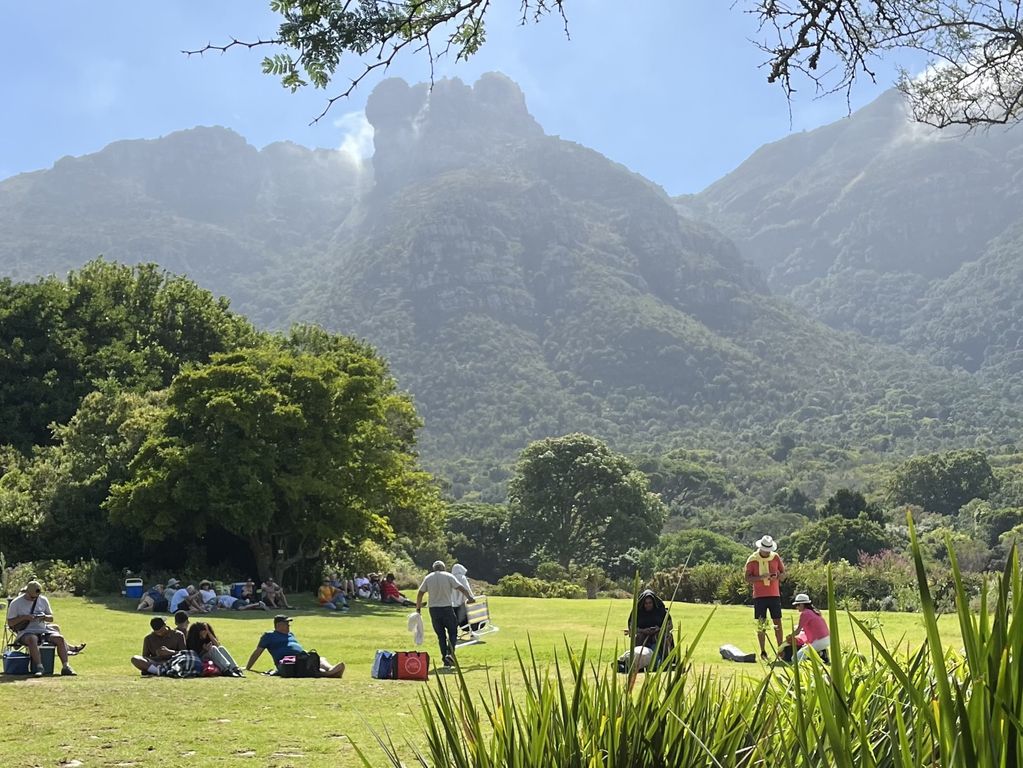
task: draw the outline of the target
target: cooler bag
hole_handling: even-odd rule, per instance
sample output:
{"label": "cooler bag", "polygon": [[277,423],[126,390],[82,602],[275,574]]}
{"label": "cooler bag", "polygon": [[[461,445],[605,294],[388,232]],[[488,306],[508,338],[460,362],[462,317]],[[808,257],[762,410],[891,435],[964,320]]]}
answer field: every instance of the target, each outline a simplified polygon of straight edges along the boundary
{"label": "cooler bag", "polygon": [[396,679],[413,680],[420,680],[424,681],[428,679],[429,665],[429,653],[413,651],[411,652],[399,652],[395,654]]}

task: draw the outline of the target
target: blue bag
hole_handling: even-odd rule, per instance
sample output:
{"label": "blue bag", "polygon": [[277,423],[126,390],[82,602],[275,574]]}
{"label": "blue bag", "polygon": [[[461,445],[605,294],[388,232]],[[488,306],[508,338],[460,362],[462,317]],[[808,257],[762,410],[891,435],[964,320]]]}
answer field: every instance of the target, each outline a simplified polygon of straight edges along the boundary
{"label": "blue bag", "polygon": [[396,653],[377,649],[371,672],[372,679],[396,679]]}

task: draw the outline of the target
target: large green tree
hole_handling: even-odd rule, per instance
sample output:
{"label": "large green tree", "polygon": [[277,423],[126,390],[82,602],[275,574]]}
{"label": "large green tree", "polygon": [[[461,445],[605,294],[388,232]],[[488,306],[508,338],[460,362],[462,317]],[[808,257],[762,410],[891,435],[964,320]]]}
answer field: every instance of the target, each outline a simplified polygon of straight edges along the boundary
{"label": "large green tree", "polygon": [[571,564],[610,567],[616,559],[632,547],[645,548],[655,543],[667,512],[659,498],[648,490],[646,477],[624,456],[614,453],[601,441],[589,435],[572,434],[563,437],[549,438],[532,443],[522,453],[509,487],[512,540],[532,555],[533,562],[554,561],[567,568]]}
{"label": "large green tree", "polygon": [[786,544],[786,551],[799,560],[823,560],[829,562],[844,560],[857,564],[861,553],[873,555],[892,547],[892,538],[881,525],[864,517],[849,519],[838,516],[833,516],[810,524],[794,534]]}
{"label": "large green tree", "polygon": [[[968,126],[1014,122],[1023,117],[1023,20],[1022,0],[740,0],[734,10],[758,17],[767,80],[781,85],[788,96],[795,93],[799,79],[807,79],[819,90],[850,90],[859,77],[873,78],[876,57],[904,50],[927,57],[934,65],[919,77],[904,75],[899,84],[911,101],[917,119],[936,125],[964,124]],[[432,64],[436,56],[453,53],[459,59],[473,55],[486,41],[486,20],[493,4],[488,0],[364,0],[356,4],[345,0],[270,0],[270,7],[281,19],[278,29],[264,38],[207,45],[188,54],[243,48],[268,48],[275,51],[263,59],[263,72],[279,77],[283,85],[293,91],[308,84],[325,89],[342,69],[346,88],[328,101],[321,118],[335,101],[349,95],[367,75],[387,69],[402,53],[425,55]],[[564,0],[520,0],[521,23],[536,22],[553,15],[568,27]],[[569,3],[573,10],[595,12],[584,4]]]}
{"label": "large green tree", "polygon": [[107,381],[115,381],[118,387],[139,392],[166,387],[184,363],[207,361],[211,355],[255,340],[255,331],[247,321],[229,311],[227,299],[217,298],[186,278],[169,275],[152,264],[127,266],[96,259],[64,278],[46,277],[32,284],[0,280],[0,360],[4,364],[0,382],[0,423],[5,427],[0,439],[23,450],[55,441],[50,424],[65,424],[77,410],[83,397]]}
{"label": "large green tree", "polygon": [[[175,378],[168,391],[166,410],[131,464],[131,480],[113,486],[107,505],[113,520],[137,527],[147,538],[159,540],[178,530],[198,534],[215,525],[247,542],[261,576],[278,576],[303,559],[317,556],[326,543],[344,540],[355,543],[366,537],[388,539],[399,529],[415,528],[439,519],[439,500],[429,477],[418,468],[411,444],[418,421],[410,400],[397,392],[383,362],[357,343],[330,339],[321,332],[307,331],[282,342],[215,356],[210,363],[188,369]],[[295,350],[314,347],[319,354]]]}
{"label": "large green tree", "polygon": [[998,485],[985,452],[973,450],[958,450],[915,457],[901,464],[893,473],[887,485],[887,498],[892,505],[917,505],[927,511],[947,515],[955,515],[963,505],[974,499],[986,499],[997,490]]}

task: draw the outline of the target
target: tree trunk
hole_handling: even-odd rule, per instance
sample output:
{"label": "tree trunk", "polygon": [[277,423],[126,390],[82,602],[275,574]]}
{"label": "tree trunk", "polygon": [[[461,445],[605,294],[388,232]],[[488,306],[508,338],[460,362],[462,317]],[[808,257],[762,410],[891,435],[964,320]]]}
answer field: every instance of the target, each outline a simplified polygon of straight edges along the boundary
{"label": "tree trunk", "polygon": [[248,542],[251,551],[255,559],[257,568],[257,576],[261,582],[273,575],[273,559],[272,547],[268,535],[262,536],[256,533],[248,535]]}

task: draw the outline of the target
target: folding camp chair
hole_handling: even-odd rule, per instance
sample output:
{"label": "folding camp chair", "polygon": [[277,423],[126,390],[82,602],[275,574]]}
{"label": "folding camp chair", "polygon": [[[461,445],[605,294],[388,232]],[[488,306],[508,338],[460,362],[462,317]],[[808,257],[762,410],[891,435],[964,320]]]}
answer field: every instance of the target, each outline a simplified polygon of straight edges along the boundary
{"label": "folding camp chair", "polygon": [[460,648],[476,644],[485,636],[499,631],[499,627],[493,624],[490,616],[488,603],[485,598],[478,598],[475,603],[465,605],[466,613],[465,618],[459,629],[459,635],[455,647]]}
{"label": "folding camp chair", "polygon": [[[0,609],[3,613],[2,649],[0,651],[3,661],[3,674],[29,674],[30,666],[28,653],[23,644],[17,640],[17,635],[9,626],[6,620],[6,605],[0,601]],[[52,674],[56,648],[52,644],[44,643],[39,646],[46,674]]]}

